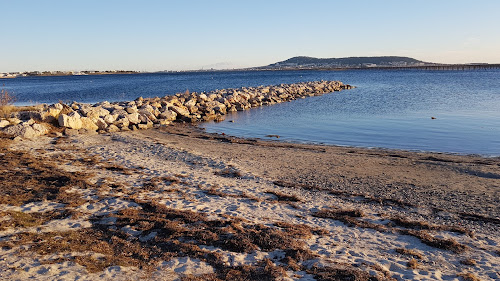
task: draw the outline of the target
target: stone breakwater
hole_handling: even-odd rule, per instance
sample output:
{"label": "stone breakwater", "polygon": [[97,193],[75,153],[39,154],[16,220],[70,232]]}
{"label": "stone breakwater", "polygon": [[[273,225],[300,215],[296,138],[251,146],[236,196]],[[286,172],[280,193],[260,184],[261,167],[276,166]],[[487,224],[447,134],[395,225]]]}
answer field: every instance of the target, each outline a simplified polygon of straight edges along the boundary
{"label": "stone breakwater", "polygon": [[251,108],[285,102],[293,100],[353,88],[338,81],[317,81],[271,86],[247,87],[235,89],[225,89],[208,92],[191,92],[180,93],[170,96],[151,98],[144,98],[140,97],[133,101],[111,103],[106,101],[94,104],[79,103],[75,102],[69,105],[60,103],[33,107],[25,111],[18,111],[0,120],[0,130],[4,133],[13,137],[30,138],[46,134],[58,127],[64,128],[63,132],[67,135],[82,133],[107,133],[130,130],[145,129],[156,126],[167,125],[173,122],[194,122],[214,120],[222,121],[228,112],[243,111]]}

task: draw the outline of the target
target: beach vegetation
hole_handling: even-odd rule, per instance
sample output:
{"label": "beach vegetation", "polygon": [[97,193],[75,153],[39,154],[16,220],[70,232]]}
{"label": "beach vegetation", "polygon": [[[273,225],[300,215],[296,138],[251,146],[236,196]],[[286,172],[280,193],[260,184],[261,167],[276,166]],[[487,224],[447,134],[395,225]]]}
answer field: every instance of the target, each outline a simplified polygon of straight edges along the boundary
{"label": "beach vegetation", "polygon": [[5,118],[9,116],[9,114],[13,111],[15,107],[12,105],[15,101],[16,99],[14,95],[7,90],[5,89],[1,89],[0,92],[0,116]]}

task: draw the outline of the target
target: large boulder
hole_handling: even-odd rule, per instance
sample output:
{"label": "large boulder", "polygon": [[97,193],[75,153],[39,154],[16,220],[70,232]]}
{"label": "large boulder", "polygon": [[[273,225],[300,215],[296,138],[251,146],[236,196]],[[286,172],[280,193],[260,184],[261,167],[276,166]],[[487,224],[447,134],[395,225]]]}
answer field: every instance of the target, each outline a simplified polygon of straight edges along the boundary
{"label": "large boulder", "polygon": [[125,108],[126,112],[130,114],[137,113],[138,111],[137,106],[134,105],[134,106],[129,107]]}
{"label": "large boulder", "polygon": [[131,125],[132,124],[139,124],[141,122],[139,118],[139,113],[135,112],[135,113],[128,114],[128,116],[127,117]]}
{"label": "large boulder", "polygon": [[83,108],[79,111],[87,117],[92,118],[98,118],[106,116],[110,114],[109,110],[106,109],[100,106],[95,106],[97,107],[86,107],[84,110]]}
{"label": "large boulder", "polygon": [[108,126],[106,130],[106,131],[110,133],[115,132],[117,132],[121,130],[116,126],[112,124]]}
{"label": "large boulder", "polygon": [[30,122],[25,122],[12,126],[6,127],[2,132],[13,137],[32,138],[40,136],[48,133],[49,132],[48,128],[44,125]]}
{"label": "large boulder", "polygon": [[173,121],[176,120],[177,116],[177,113],[173,111],[169,110],[167,110],[165,111],[159,115],[159,118],[162,119],[169,121]]}
{"label": "large boulder", "polygon": [[190,115],[190,111],[185,107],[177,106],[172,106],[168,108],[179,115],[180,115],[184,117],[188,117]]}
{"label": "large boulder", "polygon": [[13,115],[19,119],[25,121],[34,119],[35,120],[42,120],[42,112],[40,111],[20,111]]}
{"label": "large boulder", "polygon": [[150,121],[155,122],[157,121],[157,119],[155,115],[151,112],[146,109],[142,109],[140,110],[139,111],[140,117],[139,117],[142,123],[144,122],[144,118],[145,118]]}
{"label": "large boulder", "polygon": [[187,101],[186,101],[184,105],[187,107],[193,107],[197,105],[197,100],[194,98],[191,99]]}
{"label": "large boulder", "polygon": [[108,115],[103,118],[103,119],[107,125],[113,124],[118,117],[118,114],[114,115]]}
{"label": "large boulder", "polygon": [[6,120],[0,120],[0,128],[3,128],[10,125],[10,122]]}
{"label": "large boulder", "polygon": [[81,120],[82,124],[81,129],[84,129],[90,131],[95,131],[99,129],[99,128],[94,122],[91,118],[87,117],[82,117]]}
{"label": "large boulder", "polygon": [[81,129],[82,127],[82,122],[81,117],[76,111],[69,113],[68,115],[64,114],[59,115],[58,122],[61,127],[64,127],[72,129]]}
{"label": "large boulder", "polygon": [[121,118],[117,120],[113,123],[114,125],[121,129],[126,128],[130,125],[130,122],[128,118],[126,117],[122,117],[124,118]]}
{"label": "large boulder", "polygon": [[64,108],[64,107],[62,104],[58,103],[56,104],[50,105],[47,109],[42,112],[41,116],[43,121],[45,122],[52,123],[57,121],[57,118],[61,112]]}
{"label": "large boulder", "polygon": [[[103,119],[101,118],[97,118],[95,121],[96,126],[97,124],[98,129],[103,130],[107,128],[108,126],[107,122]],[[111,121],[110,125],[112,123]]]}

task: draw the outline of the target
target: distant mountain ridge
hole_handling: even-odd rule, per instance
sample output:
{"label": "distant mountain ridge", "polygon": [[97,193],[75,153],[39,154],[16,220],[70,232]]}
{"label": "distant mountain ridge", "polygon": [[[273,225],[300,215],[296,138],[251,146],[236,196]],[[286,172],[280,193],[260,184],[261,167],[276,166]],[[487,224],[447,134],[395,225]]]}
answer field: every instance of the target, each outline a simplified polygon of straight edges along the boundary
{"label": "distant mountain ridge", "polygon": [[267,69],[300,68],[351,68],[374,67],[394,67],[413,66],[432,65],[432,63],[424,62],[410,57],[390,56],[359,57],[329,58],[319,58],[303,56],[297,56],[289,59],[262,67]]}

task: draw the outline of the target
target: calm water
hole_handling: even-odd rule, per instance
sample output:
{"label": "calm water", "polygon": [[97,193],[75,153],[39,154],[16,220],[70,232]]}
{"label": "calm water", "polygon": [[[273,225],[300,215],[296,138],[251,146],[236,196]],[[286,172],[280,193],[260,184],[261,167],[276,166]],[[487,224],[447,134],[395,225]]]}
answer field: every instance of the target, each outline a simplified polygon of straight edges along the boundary
{"label": "calm water", "polygon": [[237,113],[229,115],[225,122],[204,124],[208,131],[246,137],[266,138],[266,135],[280,135],[280,140],[287,141],[370,147],[376,147],[496,156],[500,156],[500,70],[459,71],[381,70],[353,70],[346,71],[238,72],[194,73],[48,77],[0,79],[5,89],[15,93],[19,104],[32,103],[53,103],[61,100],[67,102],[74,101],[87,102],[131,100],[139,96],[147,97],[162,96],[184,91],[205,91],[231,87],[252,86],[320,80],[339,80],[357,87],[355,89]]}

